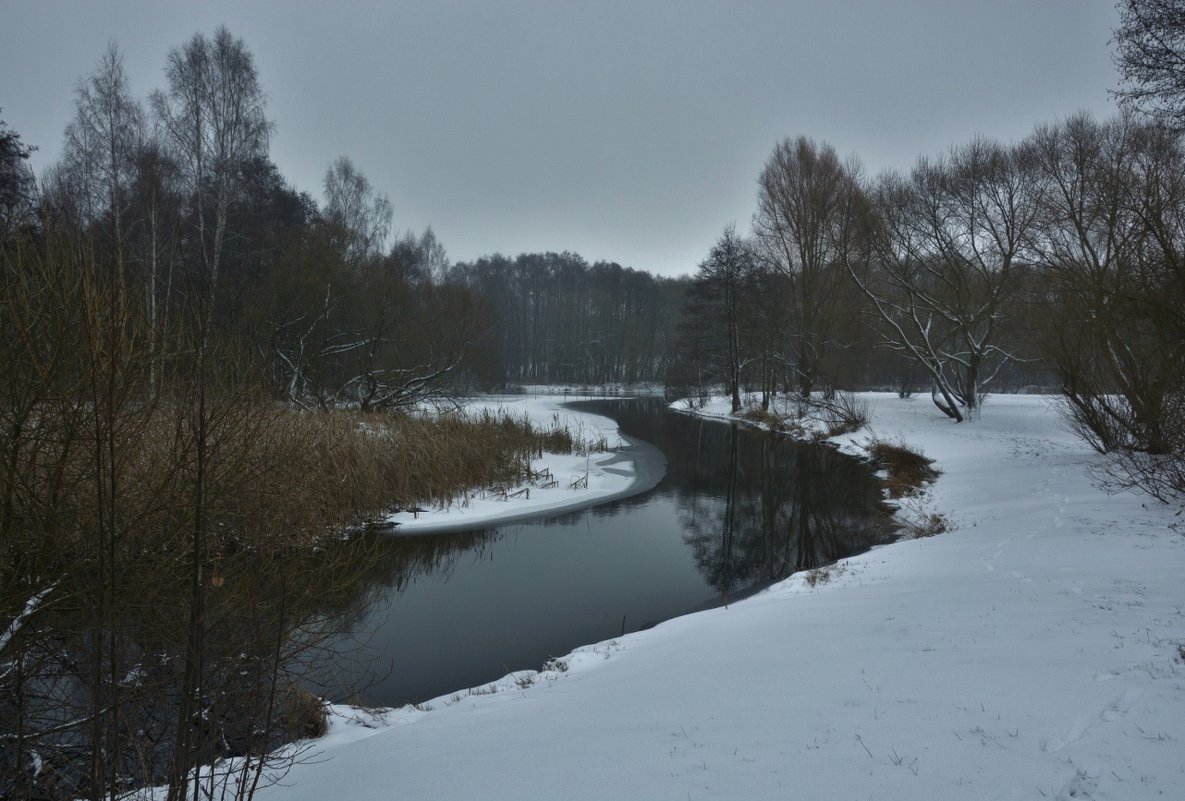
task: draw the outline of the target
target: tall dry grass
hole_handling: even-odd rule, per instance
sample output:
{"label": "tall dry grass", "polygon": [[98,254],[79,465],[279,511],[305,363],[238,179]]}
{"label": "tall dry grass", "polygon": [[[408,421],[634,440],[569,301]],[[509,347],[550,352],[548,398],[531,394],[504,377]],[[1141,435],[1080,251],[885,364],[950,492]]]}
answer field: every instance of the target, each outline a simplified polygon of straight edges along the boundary
{"label": "tall dry grass", "polygon": [[[356,525],[375,518],[390,508],[419,504],[443,505],[469,489],[521,483],[531,476],[531,461],[546,452],[570,453],[575,446],[572,435],[564,428],[537,429],[525,420],[488,412],[472,415],[454,413],[438,417],[337,411],[321,414],[276,409],[267,416],[265,440],[259,458],[272,464],[272,483],[260,508],[292,531],[299,529],[311,537],[336,527]],[[256,532],[274,527],[266,518],[253,521]],[[298,497],[304,514],[287,507]]]}
{"label": "tall dry grass", "polygon": [[[453,414],[437,417],[347,411],[311,412],[290,409],[251,398],[219,400],[210,433],[207,486],[211,524],[218,535],[214,544],[232,552],[240,548],[301,547],[381,516],[387,509],[415,504],[445,504],[467,490],[495,485],[513,485],[531,478],[531,461],[546,452],[569,453],[576,447],[572,434],[562,427],[542,429],[503,413]],[[193,456],[183,408],[161,401],[128,413],[138,419],[126,426],[134,440],[123,444],[118,504],[125,518],[118,544],[127,559],[180,548],[192,522]],[[52,473],[76,480],[54,483],[52,498],[31,491],[32,507],[15,509],[16,517],[30,522],[52,506],[56,523],[39,529],[52,528],[61,558],[81,547],[95,524],[96,484],[83,478],[93,469],[91,453],[60,433],[60,425],[45,426],[45,436],[30,437],[15,459],[52,466]]]}

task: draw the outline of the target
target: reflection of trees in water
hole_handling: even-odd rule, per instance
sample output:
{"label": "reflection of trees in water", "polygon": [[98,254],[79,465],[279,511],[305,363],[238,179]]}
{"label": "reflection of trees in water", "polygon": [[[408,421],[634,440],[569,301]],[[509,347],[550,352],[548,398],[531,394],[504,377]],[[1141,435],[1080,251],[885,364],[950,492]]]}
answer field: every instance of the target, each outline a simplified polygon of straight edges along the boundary
{"label": "reflection of trees in water", "polygon": [[[59,593],[39,611],[35,626],[24,627],[5,653],[14,655],[0,667],[0,797],[74,797],[95,794],[87,778],[94,740],[102,742],[101,754],[128,788],[165,782],[177,744],[179,697],[182,686],[186,627],[185,582],[175,562],[144,563],[135,579],[120,585],[110,603],[116,611],[97,643],[93,601],[103,577],[79,567],[69,593]],[[301,687],[325,686],[351,652],[345,632],[364,624],[377,598],[393,588],[397,593],[424,576],[446,581],[460,553],[483,559],[495,534],[486,531],[398,538],[365,531],[347,540],[327,541],[316,549],[244,550],[207,568],[214,581],[207,606],[203,693],[191,726],[204,732],[197,758],[204,764],[248,753],[260,754],[307,733],[294,711]],[[115,723],[99,738],[92,732],[95,711],[101,701]],[[32,753],[41,767],[32,778]]]}
{"label": "reflection of trees in water", "polygon": [[372,616],[376,606],[382,609],[384,597],[403,594],[410,586],[423,579],[433,584],[444,584],[451,577],[458,558],[464,556],[474,561],[492,557],[492,546],[503,537],[498,529],[481,530],[407,536],[394,536],[377,531],[361,532],[347,546],[362,557],[362,565],[347,592],[327,598],[325,604],[317,610],[320,624],[333,634],[326,639],[324,650],[330,657],[302,669],[304,683],[319,694],[343,701],[362,697],[370,686],[382,681],[391,666],[381,648],[372,648],[369,643],[377,624]]}
{"label": "reflection of trees in water", "polygon": [[[334,655],[325,649],[343,615],[361,615],[369,595],[362,577],[374,561],[372,543],[355,541],[328,542],[318,549],[241,550],[205,566],[211,585],[205,611],[202,690],[192,719],[178,718],[184,682],[187,613],[183,567],[178,562],[141,557],[133,579],[110,588],[110,617],[95,625],[95,601],[104,577],[84,563],[75,571],[71,587],[39,610],[35,626],[23,627],[7,652],[14,657],[0,666],[0,731],[14,733],[0,738],[0,797],[73,797],[103,794],[90,777],[95,758],[109,766],[125,789],[165,782],[184,728],[200,732],[194,757],[203,764],[249,753],[259,755],[304,734],[309,721],[298,717],[299,686]],[[111,723],[99,731],[99,708]],[[30,754],[36,754],[37,770],[29,771]]]}
{"label": "reflection of trees in water", "polygon": [[661,402],[614,403],[613,412],[625,434],[638,436],[659,446],[668,458],[668,474],[662,485],[675,496],[686,531],[685,537],[706,580],[723,594],[775,581],[799,570],[813,568],[859,552],[888,538],[880,524],[880,488],[869,468],[827,446],[804,445],[773,434],[666,412]]}
{"label": "reflection of trees in water", "polygon": [[406,536],[397,536],[371,531],[362,533],[354,539],[353,546],[368,555],[366,567],[361,571],[350,599],[335,610],[347,624],[339,628],[349,628],[364,619],[377,595],[390,593],[401,594],[411,585],[423,578],[430,577],[433,583],[446,583],[452,575],[457,557],[464,554],[476,562],[489,557],[491,546],[503,537],[497,529],[480,530]]}

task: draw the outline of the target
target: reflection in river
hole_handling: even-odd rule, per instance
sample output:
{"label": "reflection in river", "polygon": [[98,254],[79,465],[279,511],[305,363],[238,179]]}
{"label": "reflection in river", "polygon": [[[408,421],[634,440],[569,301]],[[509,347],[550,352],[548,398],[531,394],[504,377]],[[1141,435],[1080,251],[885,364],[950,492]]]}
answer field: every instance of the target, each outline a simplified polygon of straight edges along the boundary
{"label": "reflection in river", "polygon": [[612,412],[626,434],[643,437],[659,432],[669,463],[667,480],[659,487],[675,496],[688,543],[704,577],[723,596],[757,588],[801,570],[822,566],[886,540],[879,485],[866,466],[827,447],[792,442],[781,436],[735,425],[672,414],[655,404],[619,404]]}
{"label": "reflection in river", "polygon": [[592,401],[574,405],[617,419],[624,435],[654,444],[667,458],[667,476],[652,490],[633,497],[547,519],[510,524],[481,531],[404,537],[369,534],[363,538],[372,557],[366,593],[376,598],[366,613],[350,620],[351,640],[341,642],[337,675],[322,688],[338,699],[357,686],[359,700],[387,705],[415,702],[496,679],[511,670],[538,668],[549,656],[645,627],[692,610],[725,603],[799,570],[823,565],[886,540],[878,485],[868,467],[825,446],[802,445],[758,431],[672,413],[658,400]]}

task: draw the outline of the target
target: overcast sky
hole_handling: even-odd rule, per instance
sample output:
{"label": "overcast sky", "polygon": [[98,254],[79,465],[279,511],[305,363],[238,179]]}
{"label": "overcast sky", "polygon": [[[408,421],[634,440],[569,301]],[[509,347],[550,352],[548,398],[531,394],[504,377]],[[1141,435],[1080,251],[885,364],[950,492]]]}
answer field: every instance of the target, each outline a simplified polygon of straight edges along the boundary
{"label": "overcast sky", "polygon": [[1112,0],[784,0],[780,2],[423,2],[83,2],[0,0],[0,117],[39,150],[34,165],[37,171],[57,159],[77,80],[94,68],[109,39],[122,47],[134,92],[141,97],[162,86],[166,53],[199,32],[225,24],[253,53],[276,127],[270,155],[290,182],[320,199],[322,177],[332,159],[346,154],[393,203],[398,231],[432,225],[455,261],[487,254],[561,249],[666,274],[690,273],[728,222],[746,231],[755,203],[757,176],[776,141],[803,133],[860,157],[868,169],[909,168],[920,154],[936,154],[979,133],[1013,141],[1035,125],[1085,109],[1103,117],[1115,111],[1107,92],[1116,82],[1108,41],[1118,16]]}

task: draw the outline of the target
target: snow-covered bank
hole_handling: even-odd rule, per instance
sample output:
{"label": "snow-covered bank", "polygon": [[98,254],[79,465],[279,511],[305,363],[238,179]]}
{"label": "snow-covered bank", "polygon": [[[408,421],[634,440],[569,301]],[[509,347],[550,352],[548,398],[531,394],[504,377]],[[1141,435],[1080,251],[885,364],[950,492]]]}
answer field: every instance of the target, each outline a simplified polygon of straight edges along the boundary
{"label": "snow-covered bank", "polygon": [[824,574],[798,575],[749,600],[669,621],[650,630],[581,649],[542,673],[521,673],[475,691],[388,713],[385,729],[335,726],[329,738],[314,745],[321,757],[295,767],[282,784],[260,793],[266,799],[529,798],[1145,799],[1185,797],[1185,541],[1173,510],[1134,494],[1108,496],[1093,486],[1086,470],[1098,457],[1061,427],[1044,397],[993,396],[976,423],[951,425],[924,399],[908,403],[890,395],[869,395],[873,428],[882,439],[902,439],[936,459],[944,474],[931,489],[929,503],[956,522],[953,532],[899,543],[852,558]]}
{"label": "snow-covered bank", "polygon": [[556,425],[567,427],[577,441],[584,443],[603,442],[608,451],[588,454],[546,454],[532,461],[532,471],[542,476],[539,480],[508,488],[504,492],[474,491],[444,507],[431,508],[420,512],[403,511],[389,516],[385,521],[395,534],[417,534],[453,529],[470,528],[583,507],[638,493],[655,486],[665,473],[665,462],[660,452],[643,442],[632,441],[621,435],[615,422],[605,417],[564,407],[563,403],[583,399],[577,396],[545,395],[541,396],[496,396],[474,400],[464,406],[468,412],[505,412],[544,428]]}

